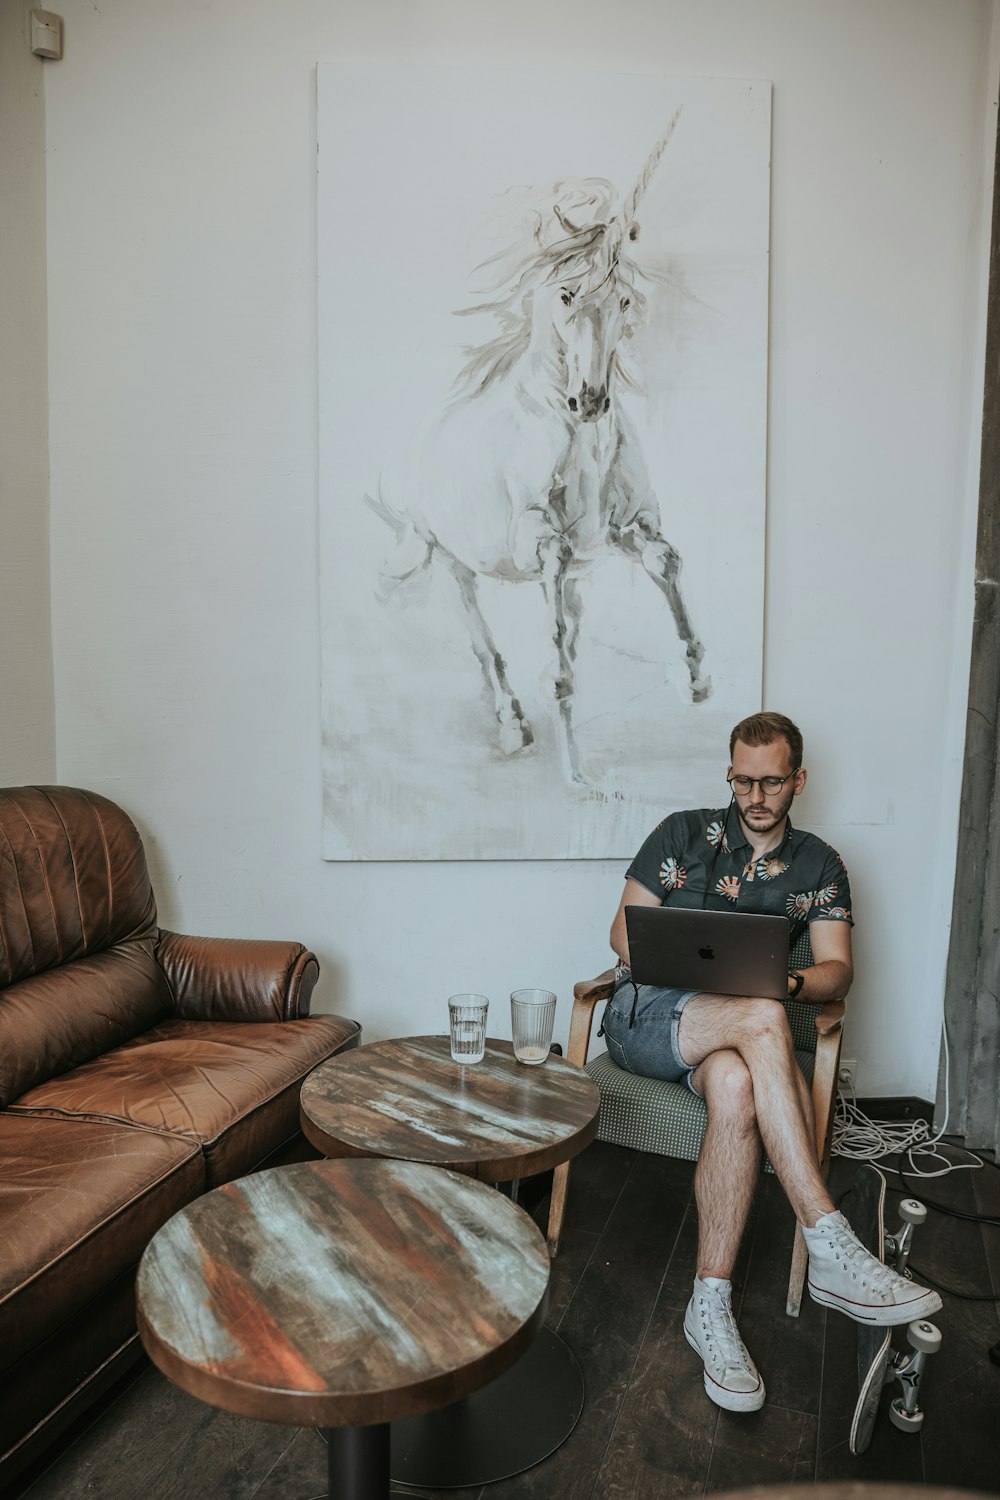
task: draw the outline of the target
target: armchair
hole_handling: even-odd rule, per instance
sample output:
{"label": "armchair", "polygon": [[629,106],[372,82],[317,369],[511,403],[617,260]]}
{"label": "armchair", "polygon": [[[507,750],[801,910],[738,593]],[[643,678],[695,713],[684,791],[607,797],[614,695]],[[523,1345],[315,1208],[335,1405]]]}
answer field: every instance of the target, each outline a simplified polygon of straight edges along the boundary
{"label": "armchair", "polygon": [[[595,1008],[613,994],[614,971],[610,969],[596,978],[576,983],[566,1059],[587,1071],[601,1090],[601,1103],[596,1139],[691,1161],[698,1159],[707,1120],[706,1104],[682,1084],[641,1077],[619,1068],[604,1051],[587,1063]],[[785,1003],[800,1066],[810,1082],[816,1130],[816,1153],[824,1174],[828,1171],[845,1002],[835,1000],[821,1005],[790,1000]],[[555,1169],[548,1227],[548,1244],[551,1257],[558,1253],[567,1198],[570,1163]],[[808,1258],[800,1227],[796,1227],[786,1302],[787,1315],[798,1316]],[[814,962],[806,933],[790,954],[790,968],[806,968]]]}

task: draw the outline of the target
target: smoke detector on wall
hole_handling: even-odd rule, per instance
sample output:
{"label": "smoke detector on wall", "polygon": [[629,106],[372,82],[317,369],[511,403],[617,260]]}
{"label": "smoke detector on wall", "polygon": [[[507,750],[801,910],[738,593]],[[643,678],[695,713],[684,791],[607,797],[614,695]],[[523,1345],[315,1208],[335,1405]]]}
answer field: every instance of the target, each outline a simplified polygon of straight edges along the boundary
{"label": "smoke detector on wall", "polygon": [[33,9],[30,13],[30,49],[33,54],[45,59],[58,60],[62,58],[63,52],[62,38],[63,28],[62,18],[56,14],[45,10]]}

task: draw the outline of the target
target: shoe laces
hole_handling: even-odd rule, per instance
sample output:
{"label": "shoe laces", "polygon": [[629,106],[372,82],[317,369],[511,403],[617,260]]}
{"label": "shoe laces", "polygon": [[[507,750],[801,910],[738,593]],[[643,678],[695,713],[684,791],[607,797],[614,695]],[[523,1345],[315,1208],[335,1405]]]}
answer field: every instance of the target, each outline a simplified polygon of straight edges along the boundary
{"label": "shoe laces", "polygon": [[697,1300],[699,1322],[703,1336],[703,1354],[710,1354],[726,1368],[752,1373],[750,1357],[741,1339],[729,1299],[720,1293],[700,1293]]}
{"label": "shoe laces", "polygon": [[847,1226],[837,1226],[832,1232],[828,1242],[838,1259],[848,1268],[853,1279],[859,1281],[863,1290],[870,1290],[884,1301],[889,1301],[901,1278],[879,1259],[870,1253]]}

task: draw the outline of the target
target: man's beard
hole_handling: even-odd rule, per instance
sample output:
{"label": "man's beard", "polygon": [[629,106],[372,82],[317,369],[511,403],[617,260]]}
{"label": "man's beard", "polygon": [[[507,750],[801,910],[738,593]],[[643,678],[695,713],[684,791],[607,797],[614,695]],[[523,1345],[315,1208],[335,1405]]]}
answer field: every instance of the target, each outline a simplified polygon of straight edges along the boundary
{"label": "man's beard", "polygon": [[790,789],[776,806],[765,802],[760,808],[754,807],[756,815],[752,821],[747,821],[746,816],[752,808],[742,809],[737,802],[738,817],[745,830],[758,835],[772,830],[788,815],[794,796],[794,790]]}

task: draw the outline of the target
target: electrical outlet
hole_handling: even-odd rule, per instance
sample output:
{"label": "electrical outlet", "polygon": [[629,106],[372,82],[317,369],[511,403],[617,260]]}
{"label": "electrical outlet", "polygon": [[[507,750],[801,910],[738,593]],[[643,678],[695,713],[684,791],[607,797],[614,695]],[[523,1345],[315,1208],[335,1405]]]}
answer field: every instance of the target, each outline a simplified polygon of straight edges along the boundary
{"label": "electrical outlet", "polygon": [[842,1058],[839,1065],[838,1076],[838,1083],[841,1088],[857,1088],[857,1059]]}

